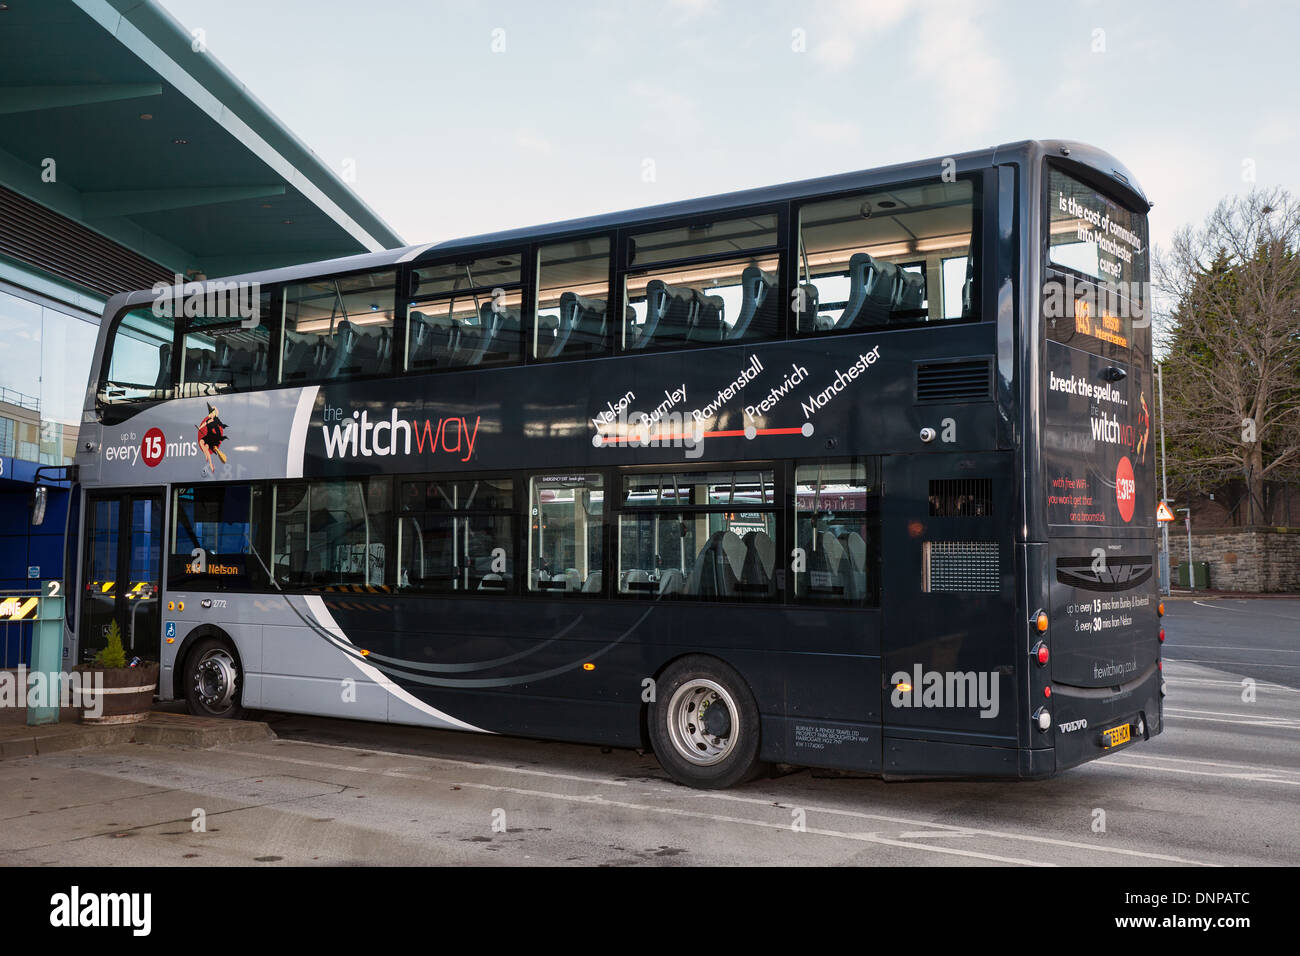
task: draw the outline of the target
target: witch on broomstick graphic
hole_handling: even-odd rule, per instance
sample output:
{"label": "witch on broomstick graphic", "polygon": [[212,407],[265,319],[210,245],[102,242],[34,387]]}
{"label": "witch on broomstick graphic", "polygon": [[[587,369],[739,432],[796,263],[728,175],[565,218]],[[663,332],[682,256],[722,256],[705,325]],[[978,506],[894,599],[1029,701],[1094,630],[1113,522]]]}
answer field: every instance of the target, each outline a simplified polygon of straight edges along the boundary
{"label": "witch on broomstick graphic", "polygon": [[220,444],[226,439],[225,432],[226,424],[220,420],[218,410],[207,402],[208,415],[197,425],[198,437],[198,443],[205,456],[209,472],[214,472],[211,454],[215,452],[224,465],[228,462],[227,457],[220,449]]}

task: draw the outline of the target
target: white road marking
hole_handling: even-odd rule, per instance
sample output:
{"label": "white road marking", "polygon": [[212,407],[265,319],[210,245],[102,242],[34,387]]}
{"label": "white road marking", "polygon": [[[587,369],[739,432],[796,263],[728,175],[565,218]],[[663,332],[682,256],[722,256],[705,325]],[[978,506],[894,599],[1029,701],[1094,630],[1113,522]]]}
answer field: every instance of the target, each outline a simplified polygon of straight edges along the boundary
{"label": "white road marking", "polygon": [[[458,785],[468,788],[606,807],[615,807],[623,809],[775,830],[793,832],[790,822],[773,822],[657,805],[608,800],[598,795],[584,795],[528,790],[519,788],[462,782]],[[1055,867],[1052,863],[907,842],[880,836],[874,832],[852,832],[806,827],[801,832],[830,837],[899,847],[926,852],[1018,865],[1040,867]]]}
{"label": "white road marking", "polygon": [[[363,747],[331,744],[311,741],[279,741],[283,743],[311,747],[319,747],[346,751],[359,755],[385,756],[406,760],[414,759],[473,769],[490,770],[617,786],[628,786],[628,782],[602,778],[558,773],[511,766],[424,755],[417,755],[371,749]],[[373,768],[318,763],[319,766],[363,772],[380,772]],[[229,750],[224,749],[220,752],[250,757],[264,758],[269,755],[253,752]],[[316,766],[315,761],[271,754],[276,759]]]}
{"label": "white road marking", "polygon": [[1300,666],[1295,664],[1269,663],[1262,663],[1254,661],[1225,661],[1221,660],[1165,658],[1166,663],[1170,662],[1209,665],[1213,668],[1221,669],[1227,666],[1234,665],[1246,668],[1266,667],[1271,669],[1280,668],[1294,668]]}
{"label": "white road marking", "polygon": [[[809,814],[817,813],[919,827],[967,836],[982,836],[1002,840],[1011,840],[1197,866],[1218,866],[1212,863],[1191,860],[1171,855],[972,827],[941,824],[930,821],[811,805],[797,804]],[[460,782],[458,786],[680,815],[786,830],[790,825],[647,805],[608,800],[597,795],[573,795],[492,785]],[[820,831],[810,827],[807,832],[897,846],[1025,865],[1055,865],[993,855],[909,843],[878,836],[874,831],[866,834],[832,830]],[[392,753],[388,755],[405,760],[422,760],[472,768],[525,774],[606,785],[627,786],[626,782],[521,768],[417,755]],[[431,779],[425,775],[290,757],[269,753],[223,750],[220,752],[255,758],[278,760],[319,768],[411,779]],[[772,797],[756,798],[710,791],[689,791],[684,788],[661,788],[661,792],[682,796],[772,806]],[[385,753],[333,745],[294,741],[302,747],[322,747],[380,754]],[[781,808],[790,809],[796,804],[779,803]]]}
{"label": "white road marking", "polygon": [[1189,720],[1211,722],[1234,725],[1290,729],[1300,729],[1300,721],[1283,718],[1237,719],[1229,719],[1224,717],[1204,716],[1195,716],[1188,714],[1182,714],[1166,711],[1166,720]]}
{"label": "white road marking", "polygon": [[[1227,686],[1240,690],[1242,686],[1242,680],[1227,680],[1203,678],[1172,678],[1166,677],[1166,683],[1173,687],[1196,685]],[[1294,688],[1284,685],[1257,680],[1255,684],[1258,689],[1276,690],[1293,693],[1300,693],[1300,688]]]}
{"label": "white road marking", "polygon": [[[1229,770],[1244,776],[1252,776],[1295,777],[1297,782],[1300,782],[1300,771],[1290,769],[1238,764],[1192,758],[1175,757],[1130,751],[1121,757],[1092,763],[1096,766],[1103,766],[1117,759],[1186,764]],[[1157,765],[1148,769],[1163,769]]]}
{"label": "white road marking", "polygon": [[1213,609],[1223,609],[1239,611],[1244,611],[1244,608],[1232,608],[1220,605],[1212,604],[1206,604],[1199,600],[1194,600],[1193,603],[1200,606]]}
{"label": "white road marking", "polygon": [[1180,642],[1176,645],[1180,649],[1241,650],[1268,653],[1300,654],[1300,649],[1274,648],[1253,647],[1234,645],[1227,645],[1185,644]]}
{"label": "white road marking", "polygon": [[[800,806],[810,813],[814,812],[862,818],[949,831],[966,835],[976,835],[1008,840],[1014,840],[1107,853],[1193,865],[1215,867],[1219,864],[1190,860],[1174,856],[1115,847],[1103,846],[1031,835],[966,826],[952,825],[835,808],[805,806],[801,803],[781,803],[788,808]],[[700,791],[699,795],[704,798],[754,803],[771,804],[768,800],[712,791]],[[1107,760],[1094,761],[1089,765],[1106,764]]]}
{"label": "white road marking", "polygon": [[1276,776],[1274,772],[1264,771],[1253,773],[1218,773],[1209,771],[1183,768],[1155,766],[1127,761],[1118,756],[1107,760],[1093,762],[1093,766],[1136,769],[1177,774],[1203,776],[1252,782],[1262,782],[1296,786],[1300,786],[1300,780],[1292,779]]}

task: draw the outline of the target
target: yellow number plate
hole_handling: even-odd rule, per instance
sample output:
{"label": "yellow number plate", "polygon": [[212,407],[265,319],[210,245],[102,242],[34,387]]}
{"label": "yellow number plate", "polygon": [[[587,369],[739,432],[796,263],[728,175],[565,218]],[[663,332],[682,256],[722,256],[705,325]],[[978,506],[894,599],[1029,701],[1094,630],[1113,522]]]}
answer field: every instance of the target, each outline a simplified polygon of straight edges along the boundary
{"label": "yellow number plate", "polygon": [[1129,724],[1125,724],[1116,727],[1104,730],[1102,735],[1104,747],[1109,748],[1115,747],[1130,741],[1131,737],[1131,728]]}

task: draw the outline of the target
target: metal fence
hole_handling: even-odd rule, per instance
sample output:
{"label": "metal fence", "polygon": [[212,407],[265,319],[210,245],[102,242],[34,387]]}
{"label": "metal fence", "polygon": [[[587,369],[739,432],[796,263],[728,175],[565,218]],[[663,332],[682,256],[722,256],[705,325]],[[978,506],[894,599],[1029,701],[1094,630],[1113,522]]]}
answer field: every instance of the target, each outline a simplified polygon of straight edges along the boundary
{"label": "metal fence", "polygon": [[14,668],[20,666],[30,666],[33,629],[33,622],[36,616],[40,589],[0,593],[0,668]]}

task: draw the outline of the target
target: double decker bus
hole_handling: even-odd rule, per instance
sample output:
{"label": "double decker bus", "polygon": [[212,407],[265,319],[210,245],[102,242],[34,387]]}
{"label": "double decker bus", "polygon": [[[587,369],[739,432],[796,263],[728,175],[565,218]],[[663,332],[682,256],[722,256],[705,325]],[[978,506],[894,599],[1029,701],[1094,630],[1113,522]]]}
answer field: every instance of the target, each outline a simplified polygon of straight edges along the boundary
{"label": "double decker bus", "polygon": [[132,653],[160,660],[159,696],[213,717],[274,710],[653,750],[672,778],[696,787],[729,787],[776,763],[891,776],[1042,778],[1161,732],[1163,692],[1155,560],[1146,199],[1134,176],[1111,156],[1081,143],[1034,142],[548,225],[116,296],[106,307],[87,397],[69,524],[67,658],[86,661],[116,622]]}

